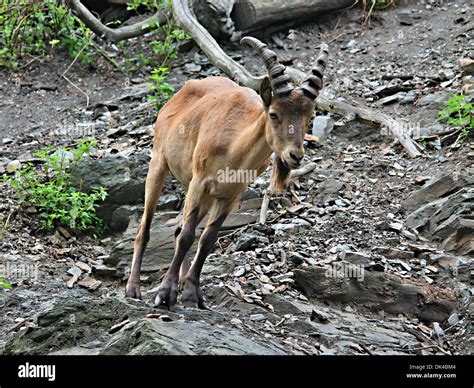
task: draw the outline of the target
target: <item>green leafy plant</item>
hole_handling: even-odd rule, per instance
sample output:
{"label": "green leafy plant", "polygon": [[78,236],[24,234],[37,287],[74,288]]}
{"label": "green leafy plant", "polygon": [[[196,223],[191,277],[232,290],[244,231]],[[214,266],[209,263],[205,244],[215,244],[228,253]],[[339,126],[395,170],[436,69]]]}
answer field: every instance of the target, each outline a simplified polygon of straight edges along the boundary
{"label": "green leafy plant", "polygon": [[151,94],[149,95],[149,99],[155,102],[157,109],[160,110],[169,99],[173,96],[174,92],[173,86],[166,82],[166,77],[169,73],[168,67],[163,67],[161,68],[157,68],[152,70],[150,78],[152,82],[150,85]]}
{"label": "green leafy plant", "polygon": [[0,66],[16,68],[20,58],[26,55],[34,56],[47,54],[55,47],[64,48],[73,58],[82,51],[81,59],[83,63],[92,63],[92,50],[85,50],[91,46],[92,32],[65,6],[55,0],[40,1],[36,0],[3,0],[0,4],[0,48]]}
{"label": "green leafy plant", "polygon": [[103,224],[96,214],[97,202],[106,199],[106,190],[102,187],[94,190],[90,193],[86,193],[73,187],[71,175],[69,171],[89,153],[91,148],[97,144],[93,138],[87,138],[80,141],[75,148],[60,148],[56,149],[46,148],[34,154],[43,161],[42,170],[38,172],[30,162],[25,168],[17,170],[13,176],[4,175],[4,181],[18,194],[18,205],[25,207],[35,207],[38,212],[41,227],[46,230],[50,230],[58,226],[64,226],[73,231],[85,231],[103,228]]}
{"label": "green leafy plant", "polygon": [[[156,25],[157,36],[163,37],[162,39],[150,41],[150,44],[155,58],[149,58],[142,53],[138,53],[135,58],[136,62],[143,67],[147,67],[151,63],[160,63],[159,66],[151,70],[150,77],[150,100],[155,101],[158,111],[171,98],[174,93],[174,89],[166,80],[169,70],[171,61],[177,58],[178,52],[176,47],[178,42],[191,39],[189,35],[170,22],[164,25]],[[171,8],[171,0],[133,0],[127,4],[127,9],[136,11],[140,9],[154,12],[165,7]]]}
{"label": "green leafy plant", "polygon": [[162,66],[166,66],[169,65],[169,62],[177,58],[178,54],[176,48],[176,43],[183,41],[189,40],[192,38],[182,30],[177,27],[171,25],[171,26],[166,25],[161,27],[161,34],[165,38],[162,40],[154,40],[151,44],[153,51],[158,57],[162,58]]}
{"label": "green leafy plant", "polygon": [[163,40],[156,40],[151,43],[153,51],[161,60],[161,66],[152,70],[150,75],[151,85],[151,95],[149,96],[150,100],[155,101],[157,109],[160,110],[163,106],[174,94],[174,89],[170,84],[166,82],[166,78],[169,73],[169,65],[172,60],[176,59],[178,55],[176,47],[176,43],[183,40],[188,40],[192,38],[178,27],[166,25],[161,28],[162,32],[161,35],[165,37]]}
{"label": "green leafy plant", "polygon": [[143,8],[148,11],[155,11],[166,6],[171,6],[171,1],[169,0],[133,0],[127,4],[127,9],[130,10],[138,10],[139,8]]}
{"label": "green leafy plant", "polygon": [[13,287],[2,277],[0,277],[0,289],[4,288],[6,289],[10,289]]}
{"label": "green leafy plant", "polygon": [[474,126],[474,111],[473,104],[465,102],[466,97],[463,95],[452,94],[451,98],[445,103],[446,108],[438,112],[440,116],[439,120],[446,122],[448,124],[460,129],[462,138],[467,139],[472,135]]}
{"label": "green leafy plant", "polygon": [[[177,43],[191,39],[191,37],[171,22],[164,25],[160,25],[156,24],[156,35],[163,38],[149,42],[154,55],[150,57],[146,56],[142,53],[138,53],[133,61],[143,68],[148,66],[152,63],[160,63],[160,65],[152,69],[149,77],[151,93],[149,99],[155,102],[158,110],[173,96],[174,92],[173,87],[165,81],[170,71],[170,63],[178,57]],[[171,0],[133,0],[127,4],[127,9],[135,11],[143,10],[149,12],[153,12],[166,7],[171,8]]]}

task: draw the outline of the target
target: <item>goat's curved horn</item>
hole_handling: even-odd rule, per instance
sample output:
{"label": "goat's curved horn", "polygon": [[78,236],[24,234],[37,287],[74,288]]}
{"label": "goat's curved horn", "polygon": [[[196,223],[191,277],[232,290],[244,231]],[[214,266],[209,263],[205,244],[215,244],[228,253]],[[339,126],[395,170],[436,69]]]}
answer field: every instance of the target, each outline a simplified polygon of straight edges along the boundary
{"label": "goat's curved horn", "polygon": [[243,37],[240,43],[248,45],[255,49],[262,58],[268,71],[272,86],[273,92],[275,96],[288,94],[293,90],[293,86],[290,83],[290,77],[285,74],[286,67],[278,62],[276,54],[272,50],[268,49],[266,45],[254,37]]}
{"label": "goat's curved horn", "polygon": [[304,80],[300,86],[299,90],[302,90],[306,96],[314,100],[318,95],[322,87],[323,81],[323,74],[326,67],[328,56],[328,46],[324,43],[320,45],[320,51],[317,59],[311,70],[311,72]]}

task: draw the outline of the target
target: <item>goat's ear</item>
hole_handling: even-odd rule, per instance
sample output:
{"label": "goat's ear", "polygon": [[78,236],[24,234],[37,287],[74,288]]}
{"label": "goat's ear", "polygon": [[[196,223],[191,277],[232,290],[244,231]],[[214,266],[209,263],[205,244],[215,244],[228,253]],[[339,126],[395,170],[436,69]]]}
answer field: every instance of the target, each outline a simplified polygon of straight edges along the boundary
{"label": "goat's ear", "polygon": [[266,107],[269,107],[271,103],[272,97],[272,89],[270,80],[268,76],[267,76],[261,81],[259,93]]}

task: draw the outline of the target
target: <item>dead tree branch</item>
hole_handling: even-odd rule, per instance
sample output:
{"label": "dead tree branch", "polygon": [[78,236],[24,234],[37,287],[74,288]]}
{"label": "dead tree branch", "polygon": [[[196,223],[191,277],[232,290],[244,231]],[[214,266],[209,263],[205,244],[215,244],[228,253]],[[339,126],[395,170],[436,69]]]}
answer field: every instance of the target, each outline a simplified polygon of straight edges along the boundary
{"label": "dead tree branch", "polygon": [[317,165],[315,162],[311,162],[306,164],[302,167],[291,171],[291,178],[293,178],[303,176],[310,173],[316,169]]}
{"label": "dead tree branch", "polygon": [[399,141],[400,143],[405,149],[410,157],[414,158],[422,155],[411,138],[407,133],[402,124],[398,121],[390,116],[379,111],[374,111],[370,109],[358,107],[347,103],[335,100],[329,100],[322,98],[318,98],[316,104],[318,109],[324,111],[341,115],[356,120],[366,121],[380,126],[389,130],[393,138]]}
{"label": "dead tree branch", "polygon": [[149,32],[157,25],[167,24],[172,12],[168,9],[160,10],[153,15],[153,16],[135,24],[114,29],[107,27],[100,21],[78,0],[69,0],[69,5],[76,13],[79,18],[97,35],[109,41],[116,42],[140,36]]}
{"label": "dead tree branch", "polygon": [[262,78],[253,76],[241,65],[236,62],[225,53],[217,42],[203,26],[198,21],[190,5],[190,0],[172,0],[173,9],[173,13],[176,23],[189,34],[213,64],[221,70],[232,79],[242,85],[258,90]]}
{"label": "dead tree branch", "polygon": [[270,185],[264,192],[264,195],[260,212],[259,223],[263,225],[266,224],[267,217],[268,211],[268,207],[271,200],[272,194],[272,189]]}

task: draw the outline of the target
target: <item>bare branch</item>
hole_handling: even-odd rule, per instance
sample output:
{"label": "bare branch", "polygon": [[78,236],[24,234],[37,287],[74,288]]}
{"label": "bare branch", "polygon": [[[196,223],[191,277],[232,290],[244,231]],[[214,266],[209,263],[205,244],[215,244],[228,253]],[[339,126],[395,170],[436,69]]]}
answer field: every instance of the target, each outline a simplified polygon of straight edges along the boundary
{"label": "bare branch", "polygon": [[366,108],[357,107],[347,103],[335,100],[330,100],[319,97],[316,101],[317,108],[321,110],[341,115],[345,117],[349,117],[354,120],[361,120],[370,122],[386,128],[391,132],[393,138],[397,139],[407,152],[411,158],[417,157],[421,155],[414,142],[404,129],[403,125],[398,121],[390,116],[382,112],[373,110]]}
{"label": "bare branch", "polygon": [[208,57],[212,63],[232,79],[243,85],[258,91],[262,77],[256,77],[251,74],[241,65],[233,60],[226,54],[215,40],[203,26],[198,22],[190,5],[190,0],[172,0],[174,18],[177,24],[189,34],[201,49]]}
{"label": "bare branch", "polygon": [[89,41],[87,41],[80,50],[77,54],[73,60],[63,73],[62,76],[66,81],[80,92],[86,97],[86,109],[89,105],[89,97],[87,93],[85,92],[78,86],[69,79],[66,75],[66,74],[74,64],[80,56],[89,43]]}
{"label": "bare branch", "polygon": [[308,174],[316,169],[317,165],[315,162],[311,162],[306,164],[302,167],[291,171],[291,178],[299,177]]}
{"label": "bare branch", "polygon": [[272,191],[270,187],[264,191],[264,196],[260,212],[259,223],[263,225],[266,224],[268,212],[268,207],[271,200]]}
{"label": "bare branch", "polygon": [[[382,112],[356,106],[343,102],[335,100],[329,100],[319,95],[316,101],[316,107],[318,110],[341,115],[347,119],[352,120],[363,120],[388,129],[392,135],[394,139],[398,140],[408,153],[410,157],[417,157],[421,155],[414,142],[404,129],[402,124],[392,117]],[[286,72],[294,82],[299,83],[304,79],[306,73],[294,68],[287,67]]]}
{"label": "bare branch", "polygon": [[113,29],[106,26],[100,21],[78,0],[69,0],[68,2],[70,7],[76,12],[78,17],[84,22],[86,26],[99,36],[109,41],[116,42],[143,35],[151,31],[157,24],[160,25],[167,23],[171,14],[170,9],[160,10],[153,15],[153,16],[133,25]]}

